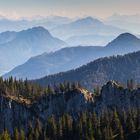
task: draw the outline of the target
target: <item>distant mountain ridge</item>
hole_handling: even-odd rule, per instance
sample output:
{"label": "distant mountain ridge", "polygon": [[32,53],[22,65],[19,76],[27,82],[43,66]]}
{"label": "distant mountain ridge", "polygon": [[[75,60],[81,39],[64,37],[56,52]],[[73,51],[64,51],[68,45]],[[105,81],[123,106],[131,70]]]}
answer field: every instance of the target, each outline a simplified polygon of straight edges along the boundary
{"label": "distant mountain ridge", "polygon": [[72,21],[73,20],[67,17],[55,16],[51,16],[47,17],[37,16],[30,18],[24,17],[26,18],[14,19],[9,19],[5,17],[1,16],[0,17],[0,32],[4,32],[8,30],[9,31],[20,31],[25,29],[34,27],[38,26],[42,26],[48,29],[51,29],[59,25],[68,23]]}
{"label": "distant mountain ridge", "polygon": [[[63,47],[67,44],[66,43],[59,39],[52,36],[48,31],[48,30],[42,27],[36,27],[29,29],[18,32],[5,32],[0,34],[0,74],[4,72],[5,71],[11,70],[14,67],[18,65],[23,63],[31,57],[37,55],[38,55],[44,52],[49,52],[54,51]],[[8,61],[10,60],[11,62]]]}
{"label": "distant mountain ridge", "polygon": [[103,25],[103,24],[100,20],[90,17],[84,17],[86,18],[82,18],[75,21],[71,23],[71,24],[75,26],[75,27],[85,25],[83,26],[88,26],[86,25],[91,26],[89,25],[93,26],[93,24],[98,25]]}
{"label": "distant mountain ridge", "polygon": [[132,79],[137,83],[139,83],[140,81],[140,75],[139,77],[140,69],[140,51],[132,53],[122,56],[117,56],[102,58],[96,60],[88,64],[77,69],[66,72],[48,76],[34,81],[44,86],[45,85],[51,84],[52,85],[55,83],[61,83],[65,81],[76,82],[74,81],[79,81],[82,85],[90,90],[92,90],[93,86],[102,85],[107,81],[110,80],[116,80],[126,84],[127,80]]}
{"label": "distant mountain ridge", "polygon": [[113,40],[115,41],[113,41],[106,46],[111,47],[117,47],[121,45],[121,46],[124,45],[126,47],[132,47],[129,45],[132,45],[134,47],[139,47],[140,39],[133,35],[134,34],[127,33],[123,33],[125,34],[122,34],[115,39]]}
{"label": "distant mountain ridge", "polygon": [[[75,69],[92,61],[99,58],[107,56],[117,55],[121,55],[126,54],[130,52],[139,51],[140,49],[140,39],[133,35],[128,33],[124,33],[119,36],[111,42],[104,47],[95,47],[91,46],[87,47],[75,47],[65,48],[49,54],[45,54],[45,53],[36,57],[34,57],[30,59],[24,64],[15,68],[10,72],[4,75],[5,78],[8,78],[10,76],[14,76],[12,77],[27,79],[25,78],[31,79],[35,79],[43,77],[47,75],[54,74],[61,72],[67,71],[73,69]],[[31,68],[34,67],[34,69]]]}
{"label": "distant mountain ridge", "polygon": [[84,17],[86,18],[82,18],[67,24],[64,24],[56,27],[49,31],[53,34],[53,35],[61,39],[65,40],[73,36],[89,35],[93,34],[91,35],[118,35],[124,32],[126,32],[126,30],[121,29],[114,27],[110,25],[106,25],[102,22],[95,18],[89,17]]}

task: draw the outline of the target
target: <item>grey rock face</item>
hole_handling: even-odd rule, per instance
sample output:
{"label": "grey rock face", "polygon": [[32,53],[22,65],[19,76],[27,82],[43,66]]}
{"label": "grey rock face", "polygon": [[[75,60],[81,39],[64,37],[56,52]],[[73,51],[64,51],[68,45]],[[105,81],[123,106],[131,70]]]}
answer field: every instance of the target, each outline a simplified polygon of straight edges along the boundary
{"label": "grey rock face", "polygon": [[132,108],[138,108],[140,105],[140,89],[134,90],[132,91],[127,89],[123,89],[120,85],[113,81],[108,82],[105,86],[103,86],[101,94],[101,99],[99,103],[98,101],[97,109],[99,104],[100,107],[102,107],[102,109],[106,109],[110,108],[115,107],[119,109],[128,109],[129,107]]}
{"label": "grey rock face", "polygon": [[0,96],[0,125],[1,123],[0,127],[0,131],[1,131],[5,128],[7,128],[8,131],[11,132],[15,129],[13,128],[20,126],[24,128],[22,129],[26,129],[28,122],[31,118],[32,115],[31,114],[30,110],[26,105],[18,103],[19,102],[14,101],[2,96]]}
{"label": "grey rock face", "polygon": [[78,115],[79,112],[83,112],[89,110],[90,110],[91,107],[93,103],[93,97],[85,90],[82,91],[84,92],[77,90],[75,90],[70,92],[64,93],[59,93],[56,95],[51,95],[42,98],[32,105],[32,110],[34,110],[35,114],[37,114],[38,117],[44,120],[52,115],[59,116],[60,116],[65,113],[68,113],[74,116],[77,115]]}
{"label": "grey rock face", "polygon": [[82,89],[78,89],[64,93],[52,94],[45,96],[42,97],[31,104],[24,104],[6,97],[2,96],[0,96],[0,128],[0,132],[3,128],[7,128],[9,132],[13,132],[12,131],[14,127],[18,127],[18,125],[22,126],[22,128],[26,130],[28,122],[31,120],[34,120],[38,118],[43,122],[46,122],[47,118],[53,115],[57,117],[61,117],[64,113],[68,113],[71,114],[75,119],[79,113],[82,112],[91,112],[96,111],[99,113],[106,110],[107,109],[117,108],[118,109],[129,109],[129,107],[136,109],[136,108],[140,107],[140,89],[135,90],[131,91],[127,89],[122,88],[120,85],[113,81],[111,81],[104,85],[101,91],[101,93],[99,97],[94,96],[94,94],[90,93],[86,90],[81,88]]}
{"label": "grey rock face", "polygon": [[25,130],[27,130],[28,124],[30,121],[31,119],[34,123],[34,120],[39,118],[40,120],[45,122],[49,116],[54,115],[58,117],[65,113],[69,113],[74,116],[77,115],[78,115],[79,112],[87,111],[90,107],[92,102],[94,101],[90,100],[89,102],[89,99],[93,99],[91,98],[93,97],[88,95],[88,91],[84,90],[83,89],[83,93],[79,90],[75,90],[75,91],[64,93],[59,93],[55,95],[52,95],[44,96],[39,99],[33,103],[29,104],[19,102],[21,101],[16,100],[12,97],[8,96],[9,97],[1,95],[0,98],[0,125],[0,133],[5,127],[9,132],[13,133],[14,128],[19,126]]}

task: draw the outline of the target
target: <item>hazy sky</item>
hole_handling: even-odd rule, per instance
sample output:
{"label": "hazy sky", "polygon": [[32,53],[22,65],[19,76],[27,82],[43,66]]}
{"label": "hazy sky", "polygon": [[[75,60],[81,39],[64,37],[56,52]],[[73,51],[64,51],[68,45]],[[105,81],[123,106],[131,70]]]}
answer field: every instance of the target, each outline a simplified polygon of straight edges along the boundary
{"label": "hazy sky", "polygon": [[134,14],[139,13],[140,15],[140,0],[0,0],[0,15],[5,15],[10,17],[17,18],[23,16],[27,17],[28,16],[40,15],[44,16],[51,15],[70,16],[72,17],[77,16],[86,16],[88,15],[95,16],[103,18],[111,15],[114,13],[125,14],[129,15],[130,13],[131,15]]}

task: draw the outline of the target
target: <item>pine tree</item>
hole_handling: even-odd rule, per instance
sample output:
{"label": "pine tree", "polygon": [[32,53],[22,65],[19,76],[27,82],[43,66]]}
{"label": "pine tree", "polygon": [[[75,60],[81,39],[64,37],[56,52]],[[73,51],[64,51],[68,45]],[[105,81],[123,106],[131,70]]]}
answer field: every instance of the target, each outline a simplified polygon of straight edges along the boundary
{"label": "pine tree", "polygon": [[11,140],[10,136],[7,131],[8,130],[4,130],[1,135],[0,140]]}
{"label": "pine tree", "polygon": [[18,129],[16,127],[14,134],[14,140],[19,140],[20,137]]}
{"label": "pine tree", "polygon": [[35,140],[42,139],[40,138],[44,136],[40,135],[42,134],[42,126],[41,122],[37,119],[37,121],[35,127],[35,133],[34,131],[35,135],[34,133]]}
{"label": "pine tree", "polygon": [[32,125],[32,122],[29,122],[28,127],[28,131],[27,136],[28,140],[33,140],[33,135],[34,133]]}
{"label": "pine tree", "polygon": [[100,87],[98,85],[94,90],[95,95],[99,96],[100,94]]}
{"label": "pine tree", "polygon": [[121,125],[121,123],[117,112],[116,109],[115,109],[113,113],[112,127],[116,134],[117,132],[118,134],[118,131]]}
{"label": "pine tree", "polygon": [[120,125],[119,129],[118,133],[119,131],[118,140],[124,140],[124,133],[122,125],[121,127]]}
{"label": "pine tree", "polygon": [[133,119],[128,117],[127,122],[128,124],[127,128],[129,133],[133,133],[135,131],[135,127]]}
{"label": "pine tree", "polygon": [[127,83],[127,87],[129,90],[133,90],[134,88],[134,83],[132,79],[130,80],[128,80]]}
{"label": "pine tree", "polygon": [[20,129],[20,133],[19,138],[21,140],[25,140],[25,134],[23,130],[24,129]]}

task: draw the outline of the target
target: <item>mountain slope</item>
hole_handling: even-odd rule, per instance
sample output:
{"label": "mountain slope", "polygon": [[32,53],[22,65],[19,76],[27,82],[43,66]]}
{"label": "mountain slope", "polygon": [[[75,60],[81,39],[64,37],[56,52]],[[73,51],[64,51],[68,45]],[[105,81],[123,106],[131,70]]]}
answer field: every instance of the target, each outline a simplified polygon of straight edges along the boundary
{"label": "mountain slope", "polygon": [[60,73],[55,75],[53,75],[34,81],[42,85],[52,84],[56,83],[60,83],[65,81],[69,81],[73,82],[75,81],[79,81],[82,85],[91,90],[93,87],[93,85],[101,85],[107,81],[110,80],[116,80],[120,81],[124,83],[129,79],[134,79],[135,82],[140,82],[140,75],[139,77],[140,69],[140,51],[138,52],[129,54],[122,56],[117,56],[106,58],[102,58],[94,61],[86,65],[74,70],[69,71],[64,73]]}
{"label": "mountain slope", "polygon": [[[100,115],[103,112],[107,110],[111,112],[114,108],[118,109],[118,111],[122,112],[122,109],[126,111],[130,109],[138,109],[140,106],[140,89],[131,90],[123,88],[121,85],[114,81],[109,81],[108,83],[103,86],[100,95],[97,96],[93,94],[87,90],[81,87],[77,87],[73,88],[71,87],[67,88],[62,92],[61,90],[56,92],[53,94],[49,91],[46,95],[43,91],[43,95],[37,94],[38,95],[35,99],[31,101],[31,99],[27,97],[29,96],[33,96],[36,92],[34,94],[35,88],[36,87],[31,87],[34,88],[29,90],[33,91],[28,95],[24,95],[25,97],[22,96],[21,92],[19,92],[19,96],[15,93],[7,92],[1,88],[1,90],[3,94],[0,95],[0,109],[1,107],[0,115],[1,117],[0,122],[1,122],[0,129],[0,133],[4,128],[8,130],[8,132],[13,133],[14,128],[18,127],[22,127],[22,129],[27,130],[28,125],[29,121],[34,123],[36,119],[40,120],[45,127],[46,122],[52,115],[57,118],[61,117],[65,114],[69,114],[73,118],[76,120],[80,113],[91,113],[96,112]],[[24,91],[27,87],[21,86],[22,91]],[[42,93],[42,88],[40,87],[39,93]],[[15,87],[16,92],[17,91],[21,89]],[[5,89],[7,89],[11,88],[9,86],[5,86],[8,87]],[[27,86],[30,87],[30,84]],[[1,85],[3,85],[2,82]]]}
{"label": "mountain slope", "polygon": [[122,34],[115,39],[110,43],[106,46],[109,47],[115,48],[113,47],[119,48],[117,47],[122,48],[122,47],[126,49],[128,48],[132,49],[135,48],[135,49],[139,48],[140,39],[133,35],[134,34],[127,33],[123,33],[125,34]]}
{"label": "mountain slope", "polygon": [[25,79],[26,77],[29,79],[34,79],[43,77],[47,75],[54,74],[59,72],[63,72],[69,70],[77,68],[94,60],[101,57],[116,55],[121,54],[121,55],[124,54],[131,52],[140,50],[140,39],[137,38],[133,35],[126,33],[124,34],[122,34],[106,46],[104,47],[77,47],[65,48],[60,50],[53,53],[47,54],[46,53],[36,57],[34,57],[30,59],[25,63],[22,65],[15,68],[10,72],[4,75],[5,78],[12,76],[17,78],[21,78]]}
{"label": "mountain slope", "polygon": [[[16,77],[17,79],[21,78],[26,79],[26,78],[31,79],[36,79],[50,74],[54,74],[60,72],[69,70],[81,66],[86,63],[92,60],[94,54],[94,58],[98,58],[99,53],[97,54],[95,53],[99,52],[103,48],[99,47],[73,47],[69,48],[65,48],[60,50],[53,53],[45,53],[41,55],[34,57],[33,57],[27,61],[27,62],[22,65],[18,66],[8,73],[3,76],[3,77],[7,78],[10,76]],[[84,60],[83,58],[84,55]],[[32,69],[33,68],[35,69]]]}
{"label": "mountain slope", "polygon": [[79,19],[73,22],[59,26],[51,30],[51,33],[56,36],[64,40],[65,40],[73,36],[89,35],[93,34],[91,35],[117,35],[121,33],[125,32],[125,30],[122,30],[118,28],[111,26],[103,24],[102,22],[97,19],[91,17],[87,17],[85,18]]}
{"label": "mountain slope", "polygon": [[[5,32],[0,34],[0,64],[1,70],[0,68],[0,73],[1,75],[4,71],[8,71],[14,67],[20,64],[21,64],[30,58],[30,57],[41,54],[41,53],[46,52],[54,51],[66,45],[64,42],[58,39],[53,37],[45,28],[41,27],[34,27],[34,28],[17,32]],[[9,61],[10,59],[10,63]]]}

